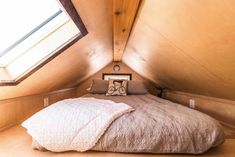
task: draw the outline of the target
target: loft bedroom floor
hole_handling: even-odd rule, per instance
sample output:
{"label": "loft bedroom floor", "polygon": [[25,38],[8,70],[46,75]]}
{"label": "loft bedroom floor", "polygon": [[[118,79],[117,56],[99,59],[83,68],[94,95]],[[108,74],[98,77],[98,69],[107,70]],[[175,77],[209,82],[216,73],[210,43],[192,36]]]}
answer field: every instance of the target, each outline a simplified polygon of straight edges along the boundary
{"label": "loft bedroom floor", "polygon": [[27,134],[25,129],[19,125],[18,125],[0,133],[0,157],[17,157],[21,156],[26,157],[60,157],[74,157],[72,156],[81,157],[110,157],[108,156],[117,157],[135,157],[133,156],[142,157],[179,157],[183,156],[184,157],[198,156],[209,157],[225,157],[223,156],[230,157],[234,157],[235,151],[235,138],[234,136],[231,136],[231,132],[229,132],[228,131],[229,135],[228,137],[227,131],[225,128],[225,133],[227,138],[224,144],[221,146],[217,148],[212,149],[206,153],[202,155],[193,155],[171,154],[167,154],[163,155],[161,154],[157,155],[153,154],[130,154],[116,153],[100,152],[96,152],[92,151],[84,153],[72,152],[59,153],[45,152],[38,151],[31,148],[31,137]]}

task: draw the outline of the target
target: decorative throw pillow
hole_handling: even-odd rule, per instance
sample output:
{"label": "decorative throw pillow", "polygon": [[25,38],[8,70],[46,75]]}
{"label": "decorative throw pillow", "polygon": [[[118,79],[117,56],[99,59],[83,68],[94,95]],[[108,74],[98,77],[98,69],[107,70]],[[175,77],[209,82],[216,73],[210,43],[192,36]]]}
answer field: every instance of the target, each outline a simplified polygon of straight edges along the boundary
{"label": "decorative throw pillow", "polygon": [[105,80],[98,79],[94,79],[93,81],[92,79],[92,83],[91,86],[89,90],[90,93],[95,94],[104,94],[106,93],[108,89],[109,81]]}
{"label": "decorative throw pillow", "polygon": [[145,86],[143,81],[128,81],[128,85],[127,92],[129,94],[139,95],[142,94],[146,94],[148,91]]}
{"label": "decorative throw pillow", "polygon": [[109,82],[108,90],[106,94],[107,95],[115,96],[116,95],[120,95],[124,96],[128,94],[126,93],[127,87],[127,80],[114,80],[110,79]]}

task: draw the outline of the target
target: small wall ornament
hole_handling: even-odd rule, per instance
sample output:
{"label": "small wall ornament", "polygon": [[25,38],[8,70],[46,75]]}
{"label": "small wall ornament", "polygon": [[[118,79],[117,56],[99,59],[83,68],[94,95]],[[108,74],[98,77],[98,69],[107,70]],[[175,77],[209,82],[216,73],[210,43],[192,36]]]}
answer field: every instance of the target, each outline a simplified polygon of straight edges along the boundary
{"label": "small wall ornament", "polygon": [[120,66],[117,64],[116,63],[113,67],[114,72],[115,71],[119,71],[120,70]]}

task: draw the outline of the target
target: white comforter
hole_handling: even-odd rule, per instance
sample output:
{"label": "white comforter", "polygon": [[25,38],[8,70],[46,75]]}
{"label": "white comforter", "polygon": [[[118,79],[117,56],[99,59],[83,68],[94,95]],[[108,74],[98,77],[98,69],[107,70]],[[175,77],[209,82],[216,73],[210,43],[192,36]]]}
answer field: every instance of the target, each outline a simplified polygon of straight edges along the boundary
{"label": "white comforter", "polygon": [[37,113],[23,123],[22,126],[26,128],[28,133],[42,146],[47,149],[55,152],[59,152],[72,150],[79,151],[85,151],[91,149],[96,143],[105,131],[114,120],[120,116],[135,109],[123,103],[116,103],[110,100],[97,99],[93,98],[78,98],[74,99],[69,99],[58,102],[48,107]]}

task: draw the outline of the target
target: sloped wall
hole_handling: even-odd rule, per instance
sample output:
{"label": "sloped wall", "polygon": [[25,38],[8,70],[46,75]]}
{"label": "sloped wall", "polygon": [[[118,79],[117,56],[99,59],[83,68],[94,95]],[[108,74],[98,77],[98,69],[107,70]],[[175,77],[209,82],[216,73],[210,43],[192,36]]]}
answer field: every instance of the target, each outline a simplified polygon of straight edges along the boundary
{"label": "sloped wall", "polygon": [[123,62],[140,74],[157,83],[164,87],[174,90],[193,93],[215,97],[235,100],[235,12],[235,0],[229,0],[224,1],[218,0],[205,0],[201,1],[189,0],[146,0],[143,1],[128,43],[123,58]]}
{"label": "sloped wall", "polygon": [[101,69],[105,66],[112,61],[112,1],[108,0],[94,0],[90,1],[84,0],[72,0],[74,5],[85,25],[88,31],[88,35],[87,35],[69,48],[60,55],[40,69],[18,85],[14,86],[0,87],[0,100],[22,96],[48,92],[66,88],[72,87],[76,85]]}
{"label": "sloped wall", "polygon": [[102,74],[105,73],[131,73],[132,75],[132,80],[137,80],[144,81],[147,88],[148,88],[149,92],[155,95],[156,95],[157,91],[157,89],[158,85],[155,84],[139,75],[134,71],[124,64],[122,63],[118,63],[119,64],[121,68],[120,71],[116,72],[113,70],[113,66],[116,64],[114,61],[107,66],[88,79],[86,80],[78,86],[77,91],[77,96],[81,96],[88,93],[87,90],[87,88],[89,88],[91,84],[93,79],[102,79]]}

